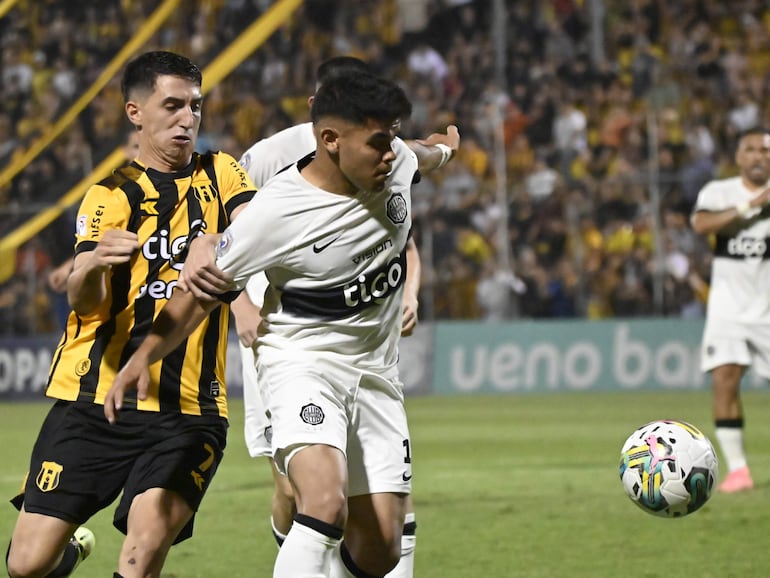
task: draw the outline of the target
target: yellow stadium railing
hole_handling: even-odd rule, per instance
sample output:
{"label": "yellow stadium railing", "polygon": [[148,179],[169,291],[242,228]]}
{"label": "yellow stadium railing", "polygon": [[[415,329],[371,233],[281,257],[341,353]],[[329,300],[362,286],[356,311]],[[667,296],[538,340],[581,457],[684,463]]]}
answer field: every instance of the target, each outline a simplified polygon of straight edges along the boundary
{"label": "yellow stadium railing", "polygon": [[[97,182],[107,176],[125,160],[121,147],[118,147],[94,169],[90,175],[83,179],[71,189],[54,205],[40,213],[0,240],[0,283],[4,282],[12,276],[15,270],[16,251],[22,244],[30,239],[50,224],[64,211],[82,198],[90,184]],[[246,29],[203,70],[204,82],[202,91],[206,93],[224,79],[239,64],[257,49],[263,42],[301,6],[303,0],[279,0],[264,14]]]}
{"label": "yellow stadium railing", "polygon": [[0,188],[8,183],[48,146],[66,128],[71,124],[88,104],[97,96],[99,92],[115,75],[135,52],[151,38],[179,4],[179,0],[167,0],[155,10],[138,32],[120,51],[112,60],[89,88],[56,122],[50,130],[36,141],[15,160],[0,173]]}
{"label": "yellow stadium railing", "polygon": [[6,15],[11,8],[13,8],[17,0],[3,0],[0,4],[0,18]]}

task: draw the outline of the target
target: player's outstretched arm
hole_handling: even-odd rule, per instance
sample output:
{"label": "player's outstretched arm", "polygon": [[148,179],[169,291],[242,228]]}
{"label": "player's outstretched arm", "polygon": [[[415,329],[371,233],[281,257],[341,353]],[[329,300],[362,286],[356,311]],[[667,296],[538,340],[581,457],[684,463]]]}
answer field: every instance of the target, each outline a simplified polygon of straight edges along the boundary
{"label": "player's outstretched arm", "polygon": [[110,424],[114,424],[121,410],[126,391],[137,389],[137,399],[142,400],[146,399],[149,385],[149,366],[172,352],[185,338],[189,336],[207,315],[218,306],[219,302],[198,300],[190,293],[175,290],[171,298],[159,313],[154,322],[151,331],[142,343],[119,372],[106,396],[104,404],[104,413]]}
{"label": "player's outstretched arm", "polygon": [[460,138],[459,131],[456,125],[448,125],[446,134],[438,133],[433,133],[424,139],[412,140],[407,140],[406,143],[413,152],[417,155],[418,161],[418,169],[422,172],[428,172],[446,165],[455,155],[459,149],[460,143]]}
{"label": "player's outstretched arm", "polygon": [[411,237],[407,243],[406,249],[407,271],[407,277],[405,281],[404,287],[402,307],[403,311],[401,335],[403,337],[411,335],[418,322],[418,309],[419,303],[418,298],[420,285],[421,271],[421,264],[418,249],[414,241]]}

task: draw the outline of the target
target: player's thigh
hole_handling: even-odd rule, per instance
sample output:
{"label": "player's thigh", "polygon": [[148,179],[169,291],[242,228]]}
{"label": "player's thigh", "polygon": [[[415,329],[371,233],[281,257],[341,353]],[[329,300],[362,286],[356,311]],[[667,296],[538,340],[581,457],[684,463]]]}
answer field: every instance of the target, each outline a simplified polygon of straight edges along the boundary
{"label": "player's thigh", "polygon": [[397,379],[387,379],[372,375],[366,375],[361,380],[354,407],[348,442],[349,496],[384,493],[407,494],[411,493],[412,465],[413,453],[401,386]]}
{"label": "player's thigh", "polygon": [[344,525],[347,508],[347,464],[343,452],[337,448],[322,443],[297,447],[287,458],[287,470],[294,492],[298,512],[340,527]]}
{"label": "player's thigh", "polygon": [[262,355],[258,364],[258,377],[272,425],[272,447],[275,464],[279,471],[286,474],[288,461],[298,449],[313,445],[325,445],[338,449],[344,456],[346,452],[349,410],[353,397],[351,384],[355,381],[350,372],[318,360],[274,360],[266,361]]}
{"label": "player's thigh", "polygon": [[41,514],[27,512],[22,508],[15,525],[8,552],[7,566],[9,570],[19,575],[28,575],[51,570],[78,525],[61,519]]}

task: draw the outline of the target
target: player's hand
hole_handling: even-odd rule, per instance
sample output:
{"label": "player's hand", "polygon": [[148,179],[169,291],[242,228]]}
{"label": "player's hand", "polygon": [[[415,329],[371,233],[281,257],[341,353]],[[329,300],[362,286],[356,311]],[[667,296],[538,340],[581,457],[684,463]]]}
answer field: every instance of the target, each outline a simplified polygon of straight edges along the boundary
{"label": "player's hand", "polygon": [[252,347],[257,338],[257,332],[260,322],[261,324],[260,308],[253,303],[248,297],[247,293],[244,290],[231,304],[231,310],[233,314],[235,322],[236,330],[240,343],[245,347]]}
{"label": "player's hand", "polygon": [[134,253],[140,248],[138,237],[137,233],[121,229],[107,230],[97,244],[92,254],[93,264],[95,268],[108,269],[114,265],[125,263],[129,261]]}
{"label": "player's hand", "polygon": [[195,238],[190,243],[187,256],[178,280],[178,287],[186,292],[191,292],[194,296],[202,301],[212,301],[216,299],[216,295],[232,290],[232,280],[216,266],[216,254],[215,249],[220,235],[207,234]]}
{"label": "player's hand", "polygon": [[458,127],[455,125],[448,125],[446,134],[438,133],[434,133],[423,139],[419,139],[415,142],[428,146],[434,146],[438,144],[443,144],[449,147],[453,152],[453,157],[459,149],[460,143],[460,137]]}
{"label": "player's hand", "polygon": [[146,400],[150,381],[149,368],[149,363],[146,357],[135,353],[117,375],[105,398],[104,405],[104,414],[110,424],[114,424],[122,407],[126,392],[136,388],[138,400]]}
{"label": "player's hand", "polygon": [[411,335],[418,322],[418,308],[419,304],[416,298],[408,296],[405,292],[402,305],[403,307],[403,312],[401,334],[402,337],[406,337]]}
{"label": "player's hand", "polygon": [[73,268],[73,260],[68,260],[52,270],[49,274],[47,279],[49,287],[54,291],[58,293],[65,293],[67,286],[67,280]]}

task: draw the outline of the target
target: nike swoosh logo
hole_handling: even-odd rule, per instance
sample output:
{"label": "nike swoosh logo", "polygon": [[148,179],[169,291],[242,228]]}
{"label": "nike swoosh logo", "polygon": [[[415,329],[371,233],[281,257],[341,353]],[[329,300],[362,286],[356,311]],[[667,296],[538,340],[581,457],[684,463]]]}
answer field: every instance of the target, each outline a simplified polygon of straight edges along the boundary
{"label": "nike swoosh logo", "polygon": [[315,244],[313,246],[313,250],[316,254],[321,252],[331,245],[331,244],[339,238],[339,236],[337,236],[332,239],[325,244],[321,245]]}
{"label": "nike swoosh logo", "polygon": [[402,475],[402,480],[405,482],[407,482],[411,480],[412,478],[412,474],[408,475],[404,472]]}

